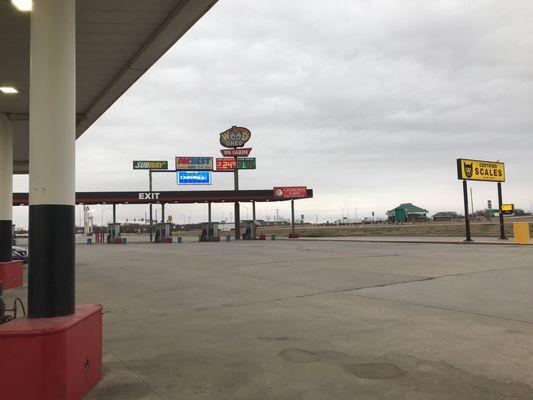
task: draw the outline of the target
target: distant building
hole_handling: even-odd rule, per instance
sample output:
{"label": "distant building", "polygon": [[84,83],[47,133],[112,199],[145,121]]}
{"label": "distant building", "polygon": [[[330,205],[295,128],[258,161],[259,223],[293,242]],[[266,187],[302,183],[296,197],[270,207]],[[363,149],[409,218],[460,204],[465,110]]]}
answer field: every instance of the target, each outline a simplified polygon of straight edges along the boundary
{"label": "distant building", "polygon": [[427,215],[429,211],[427,210],[412,204],[413,203],[404,203],[391,210],[387,211],[387,215],[389,222],[407,222],[426,221],[428,220]]}
{"label": "distant building", "polygon": [[432,216],[433,220],[436,221],[452,221],[458,219],[463,218],[463,216],[455,212],[451,211],[446,211],[444,212],[439,212]]}

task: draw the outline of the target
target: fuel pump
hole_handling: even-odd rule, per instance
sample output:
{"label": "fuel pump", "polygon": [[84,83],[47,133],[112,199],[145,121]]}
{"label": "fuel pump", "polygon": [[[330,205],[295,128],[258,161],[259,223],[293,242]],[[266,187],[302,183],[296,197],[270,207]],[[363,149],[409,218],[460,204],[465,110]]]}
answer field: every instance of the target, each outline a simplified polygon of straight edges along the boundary
{"label": "fuel pump", "polygon": [[208,242],[213,241],[215,241],[215,238],[219,237],[219,224],[217,223],[203,223],[202,226],[202,230],[200,238],[200,241]]}

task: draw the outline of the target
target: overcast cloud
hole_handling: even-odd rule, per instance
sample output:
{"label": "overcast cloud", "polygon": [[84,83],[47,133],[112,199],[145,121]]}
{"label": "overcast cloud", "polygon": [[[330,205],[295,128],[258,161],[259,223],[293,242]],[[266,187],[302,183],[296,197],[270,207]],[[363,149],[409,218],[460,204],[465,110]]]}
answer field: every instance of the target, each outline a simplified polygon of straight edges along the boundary
{"label": "overcast cloud", "polygon": [[[533,7],[532,1],[396,0],[321,1],[315,0],[222,0],[98,121],[78,141],[77,190],[141,190],[147,187],[147,173],[131,170],[132,159],[168,159],[171,163],[175,155],[219,156],[218,133],[234,125],[247,126],[252,132],[253,156],[257,157],[258,170],[242,173],[242,188],[271,188],[276,185],[307,185],[315,190],[315,199],[300,202],[297,210],[309,220],[330,220],[340,217],[342,208],[363,217],[375,211],[378,216],[402,202],[412,202],[433,211],[462,210],[461,184],[456,178],[455,159],[461,157],[506,161],[508,180],[504,185],[504,200],[529,209],[533,193],[531,184],[533,104]],[[474,183],[475,208],[483,208],[489,198],[496,202],[496,184]],[[202,206],[171,206],[176,219],[206,220],[206,213]],[[176,190],[175,177],[169,174],[155,178],[157,190]],[[259,206],[259,218],[274,215],[276,206],[288,217],[289,204]],[[144,217],[144,207],[120,207],[120,218]],[[231,175],[215,174],[215,190],[232,188]],[[230,206],[216,206],[215,219],[229,216]],[[16,222],[25,225],[27,210],[16,210]],[[16,178],[15,189],[27,190],[25,178]]]}

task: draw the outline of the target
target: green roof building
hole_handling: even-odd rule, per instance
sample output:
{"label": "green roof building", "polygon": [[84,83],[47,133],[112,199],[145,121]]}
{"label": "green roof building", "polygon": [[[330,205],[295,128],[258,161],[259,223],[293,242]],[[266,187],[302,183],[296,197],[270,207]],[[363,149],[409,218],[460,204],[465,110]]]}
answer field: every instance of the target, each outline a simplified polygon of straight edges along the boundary
{"label": "green roof building", "polygon": [[405,222],[410,221],[414,222],[417,221],[427,221],[427,214],[429,211],[415,205],[411,203],[402,203],[394,209],[387,211],[388,220],[391,222]]}

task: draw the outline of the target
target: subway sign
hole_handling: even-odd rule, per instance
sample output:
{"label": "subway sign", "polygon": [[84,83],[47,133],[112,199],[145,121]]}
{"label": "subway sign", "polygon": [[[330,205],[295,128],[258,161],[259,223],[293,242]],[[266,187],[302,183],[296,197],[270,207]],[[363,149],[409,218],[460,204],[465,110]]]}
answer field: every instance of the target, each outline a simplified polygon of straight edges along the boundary
{"label": "subway sign", "polygon": [[212,171],[177,171],[177,181],[178,185],[212,185]]}
{"label": "subway sign", "polygon": [[168,161],[133,161],[133,169],[136,170],[164,170],[168,169]]}
{"label": "subway sign", "polygon": [[213,157],[176,157],[175,162],[176,170],[179,171],[198,170],[209,171],[213,170]]}
{"label": "subway sign", "polygon": [[488,161],[464,159],[457,159],[457,163],[458,179],[463,180],[485,181],[492,182],[505,182],[505,164],[497,161]]}

